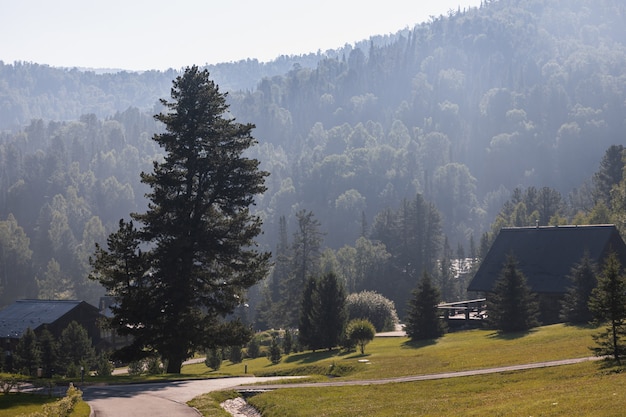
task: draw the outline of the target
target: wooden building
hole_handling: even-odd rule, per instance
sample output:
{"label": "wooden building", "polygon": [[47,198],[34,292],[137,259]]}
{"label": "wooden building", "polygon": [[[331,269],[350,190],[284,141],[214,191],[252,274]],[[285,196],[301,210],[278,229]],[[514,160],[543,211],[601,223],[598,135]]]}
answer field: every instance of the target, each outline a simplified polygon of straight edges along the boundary
{"label": "wooden building", "polygon": [[544,324],[559,322],[560,302],[567,289],[571,284],[568,278],[572,267],[582,259],[586,251],[592,260],[601,268],[604,260],[611,251],[615,252],[623,266],[626,266],[626,245],[614,225],[587,225],[583,226],[561,226],[539,227],[502,228],[470,283],[467,290],[488,297],[504,266],[507,255],[511,255],[516,259],[519,268],[526,278],[532,292],[538,295],[541,310],[540,319]]}
{"label": "wooden building", "polygon": [[0,344],[6,353],[12,352],[20,338],[29,327],[37,334],[46,327],[58,341],[62,331],[74,320],[85,328],[95,347],[99,347],[102,342],[99,323],[103,317],[97,308],[83,301],[65,300],[19,300],[0,311]]}

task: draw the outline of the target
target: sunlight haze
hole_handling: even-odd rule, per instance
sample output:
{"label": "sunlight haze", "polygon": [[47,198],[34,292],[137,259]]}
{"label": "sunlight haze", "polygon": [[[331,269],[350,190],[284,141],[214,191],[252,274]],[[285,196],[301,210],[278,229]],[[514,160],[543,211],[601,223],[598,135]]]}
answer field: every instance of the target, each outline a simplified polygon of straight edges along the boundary
{"label": "sunlight haze", "polygon": [[201,65],[255,58],[261,61],[269,61],[281,55],[295,55],[338,48],[376,35],[385,35],[429,20],[430,16],[446,15],[448,11],[480,6],[480,0],[388,0],[383,2],[341,1],[322,0],[314,3],[283,0],[191,1],[166,2],[162,0],[141,1],[115,0],[104,2],[87,2],[83,0],[31,0],[15,1],[1,0],[3,4],[0,16],[0,60],[7,64],[22,61],[65,67],[112,68],[129,70],[178,69],[194,64]]}

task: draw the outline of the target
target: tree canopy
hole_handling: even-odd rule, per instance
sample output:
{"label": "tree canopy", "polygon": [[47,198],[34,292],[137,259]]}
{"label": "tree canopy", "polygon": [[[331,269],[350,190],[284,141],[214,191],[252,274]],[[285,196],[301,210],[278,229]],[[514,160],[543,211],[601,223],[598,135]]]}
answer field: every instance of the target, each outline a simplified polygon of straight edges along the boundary
{"label": "tree canopy", "polygon": [[114,315],[112,322],[117,329],[136,337],[126,351],[136,357],[151,351],[167,361],[167,372],[179,373],[183,361],[197,349],[210,347],[243,344],[247,335],[240,326],[224,322],[223,318],[243,302],[246,289],[258,282],[266,274],[269,255],[256,249],[254,239],[261,231],[261,220],[250,213],[249,206],[253,204],[255,196],[263,192],[266,173],[258,169],[259,161],[242,156],[255,142],[251,134],[254,125],[237,123],[227,116],[228,105],[207,71],[189,67],[173,83],[170,101],[160,100],[166,110],[154,117],[165,125],[165,133],[155,134],[154,139],[166,152],[163,160],[154,162],[152,173],[142,173],[142,182],[150,186],[148,211],[141,213],[133,213],[131,217],[142,226],[136,230],[133,224],[122,221],[117,232],[108,237],[108,250],[99,246],[93,263],[94,275],[118,302],[111,307]]}

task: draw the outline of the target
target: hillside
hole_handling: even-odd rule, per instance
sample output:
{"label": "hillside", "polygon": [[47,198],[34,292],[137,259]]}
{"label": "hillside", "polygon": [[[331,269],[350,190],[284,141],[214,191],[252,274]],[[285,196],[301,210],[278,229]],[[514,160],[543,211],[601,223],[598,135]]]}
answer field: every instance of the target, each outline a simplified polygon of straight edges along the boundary
{"label": "hillside", "polygon": [[[410,209],[427,208],[433,233],[423,265],[432,265],[452,248],[467,252],[490,227],[516,187],[548,189],[558,202],[551,214],[570,221],[578,212],[592,209],[594,201],[587,191],[605,153],[612,144],[624,144],[624,115],[626,111],[626,8],[619,0],[501,0],[486,2],[481,8],[454,12],[390,36],[380,36],[333,51],[301,57],[287,57],[265,64],[252,60],[214,66],[209,68],[223,91],[228,90],[232,114],[241,122],[253,122],[259,145],[251,152],[270,173],[267,190],[256,206],[265,221],[261,244],[273,251],[280,237],[280,217],[286,216],[288,236],[294,231],[295,214],[303,209],[313,212],[325,234],[324,246],[337,251],[364,236],[387,243],[386,252],[396,264],[380,266],[376,277],[360,278],[351,290],[361,289],[369,283],[401,305],[416,277],[406,273],[414,255],[388,244],[396,239]],[[151,116],[159,110],[157,98],[166,97],[177,72],[111,73],[52,68],[42,64],[0,63],[0,200],[1,240],[6,247],[3,257],[15,272],[2,278],[1,306],[18,297],[41,295],[42,283],[72,288],[71,294],[93,301],[102,291],[84,280],[94,242],[102,242],[120,218],[146,206],[139,176],[161,152],[149,138],[160,128]],[[390,277],[404,275],[396,286]]]}

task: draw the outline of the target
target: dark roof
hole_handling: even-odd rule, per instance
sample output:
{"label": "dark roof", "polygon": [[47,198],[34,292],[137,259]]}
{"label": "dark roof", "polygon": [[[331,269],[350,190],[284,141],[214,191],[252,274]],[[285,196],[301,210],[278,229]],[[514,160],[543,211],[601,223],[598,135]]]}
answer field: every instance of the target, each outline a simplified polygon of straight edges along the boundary
{"label": "dark roof", "polygon": [[580,261],[586,250],[592,260],[601,266],[603,260],[611,250],[615,251],[623,265],[626,266],[626,246],[614,225],[590,225],[586,226],[568,226],[509,228],[502,228],[468,287],[468,291],[488,292],[492,290],[495,281],[499,276],[508,254],[513,255],[532,290],[539,293],[564,293],[570,283],[567,277],[570,273],[573,266]]}
{"label": "dark roof", "polygon": [[19,338],[29,328],[35,330],[42,325],[47,324],[51,324],[80,305],[83,304],[93,307],[83,301],[69,300],[19,300],[4,309],[0,311],[0,338]]}

